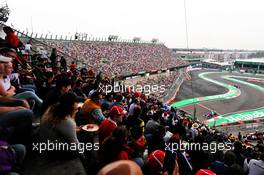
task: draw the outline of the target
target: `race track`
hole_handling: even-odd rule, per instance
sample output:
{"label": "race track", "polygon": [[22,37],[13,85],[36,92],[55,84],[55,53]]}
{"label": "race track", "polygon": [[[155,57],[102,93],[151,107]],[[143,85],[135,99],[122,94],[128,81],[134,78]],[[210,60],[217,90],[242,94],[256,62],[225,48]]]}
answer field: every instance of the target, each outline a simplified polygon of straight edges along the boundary
{"label": "race track", "polygon": [[[225,117],[231,115],[235,113],[243,113],[242,111],[248,110],[251,111],[255,109],[264,107],[264,76],[235,73],[219,72],[203,73],[209,71],[194,71],[190,73],[192,77],[192,81],[184,81],[179,91],[178,95],[176,99],[176,103],[171,104],[191,114],[194,114],[194,109],[196,109],[196,116],[201,122],[207,119],[203,116],[210,111],[216,111],[220,116]],[[196,97],[204,97],[206,96],[210,96],[213,98],[207,98],[210,100],[204,101],[201,100],[206,100],[206,98],[199,98],[197,102],[193,101],[192,102],[193,98],[197,99]],[[241,88],[240,89],[234,88],[233,84],[239,84]],[[229,96],[225,94],[230,94],[232,90],[233,95]],[[226,122],[223,119],[219,124]],[[207,82],[206,78],[211,80]],[[258,115],[262,115],[262,113],[258,113]],[[187,101],[187,104],[182,102]],[[204,76],[200,75],[204,74]],[[229,98],[222,98],[227,97]]]}

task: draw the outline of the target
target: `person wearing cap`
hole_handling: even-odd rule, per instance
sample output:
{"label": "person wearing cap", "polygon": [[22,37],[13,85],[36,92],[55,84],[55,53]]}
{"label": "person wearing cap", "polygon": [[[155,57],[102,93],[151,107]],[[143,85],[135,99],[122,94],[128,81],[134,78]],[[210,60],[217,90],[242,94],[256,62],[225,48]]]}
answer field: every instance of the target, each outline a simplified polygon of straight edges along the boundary
{"label": "person wearing cap", "polygon": [[3,63],[8,63],[12,61],[12,58],[6,56],[0,55],[0,63],[3,67]]}
{"label": "person wearing cap", "polygon": [[194,133],[194,137],[196,137],[198,135],[198,131],[199,125],[197,123],[193,123],[191,129],[192,129]]}
{"label": "person wearing cap", "polygon": [[[24,68],[23,70],[27,70],[25,69],[28,68],[29,68],[25,61],[20,62],[22,61],[21,60],[17,54],[15,49],[5,47],[0,49],[0,54],[7,57],[11,58],[12,59],[11,63],[12,61],[13,70],[11,74],[7,76],[9,77],[12,84],[16,85],[16,87],[17,93],[26,91],[30,91],[35,92],[36,88],[35,84],[21,84],[21,82],[19,78],[20,74],[17,72],[21,71],[19,69],[19,65]],[[27,74],[23,73],[25,74],[21,77],[28,77]],[[31,75],[30,71],[28,75],[30,75],[31,77]]]}
{"label": "person wearing cap", "polygon": [[7,57],[12,58],[14,61],[16,59],[17,55],[16,50],[8,47],[4,47],[0,48],[0,54]]}
{"label": "person wearing cap", "polygon": [[99,103],[101,103],[101,107],[103,112],[106,111],[110,110],[113,102],[113,95],[111,94],[106,94],[104,99]]}
{"label": "person wearing cap", "polygon": [[146,170],[147,174],[155,175],[159,175],[163,174],[163,165],[165,156],[165,152],[162,150],[156,150],[152,152],[151,152],[147,158],[146,166]]}
{"label": "person wearing cap", "polygon": [[[12,59],[11,58],[0,55],[0,76],[3,75],[4,75],[5,71],[5,64],[11,62]],[[11,102],[10,101],[11,98],[1,97],[1,103],[0,104],[5,101]]]}
{"label": "person wearing cap", "polygon": [[[19,65],[17,58],[17,54],[15,49],[4,47],[5,48],[0,48],[0,55],[10,58],[12,58],[10,59],[12,60],[7,62],[12,62],[13,66],[13,72],[18,72],[18,63]],[[17,76],[12,75],[9,77],[14,77],[10,79],[14,82],[17,81]],[[11,73],[14,74],[19,74],[17,73]]]}
{"label": "person wearing cap", "polygon": [[18,57],[16,51],[16,50],[11,48],[5,47],[0,49],[0,54],[7,57],[11,58],[12,60],[11,62],[13,63],[14,71],[14,72],[18,72],[19,70],[18,71],[19,66],[17,65],[23,66],[21,65],[22,63],[18,61],[21,60],[16,58]]}
{"label": "person wearing cap", "polygon": [[88,119],[88,123],[92,124],[96,124],[100,125],[103,120],[105,120],[105,117],[102,112],[100,104],[100,101],[102,97],[100,93],[96,91],[94,91],[89,98],[89,99],[86,100],[83,105],[81,111],[82,116]]}
{"label": "person wearing cap", "polygon": [[197,135],[198,137],[198,132],[197,128],[199,127],[197,123],[192,124],[191,122],[189,123],[188,124],[186,132],[186,139],[190,141],[193,141],[194,140]]}
{"label": "person wearing cap", "polygon": [[109,115],[109,117],[102,122],[99,128],[98,134],[99,136],[99,142],[102,143],[106,137],[110,136],[117,126],[121,123],[122,123],[125,112],[121,107],[117,106],[113,106],[110,110]]}

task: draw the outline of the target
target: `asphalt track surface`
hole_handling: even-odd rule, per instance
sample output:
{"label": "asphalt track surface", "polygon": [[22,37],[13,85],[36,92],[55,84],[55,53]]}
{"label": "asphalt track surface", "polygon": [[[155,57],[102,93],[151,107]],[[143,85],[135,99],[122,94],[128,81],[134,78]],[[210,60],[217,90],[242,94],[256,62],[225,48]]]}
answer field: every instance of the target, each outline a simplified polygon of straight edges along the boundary
{"label": "asphalt track surface", "polygon": [[[241,111],[259,108],[264,106],[264,96],[263,92],[249,86],[242,84],[233,82],[222,78],[221,76],[225,75],[250,77],[255,78],[259,77],[260,78],[264,78],[263,76],[252,75],[246,74],[237,73],[217,72],[219,73],[211,74],[207,75],[207,77],[217,81],[232,85],[239,84],[241,88],[240,87],[241,92],[240,96],[230,99],[219,99],[211,101],[207,101],[188,105],[179,108],[191,114],[194,114],[194,108],[196,108],[196,116],[198,120],[203,121],[207,119],[203,116],[210,111],[214,111],[220,115],[224,115],[234,113]],[[202,97],[210,95],[216,95],[225,93],[229,90],[223,87],[199,78],[198,75],[203,72],[213,72],[215,71],[202,70],[197,71],[193,71],[189,73],[192,77],[192,80],[189,81],[185,80],[182,85],[179,91],[177,96],[176,101],[179,101],[188,98]],[[241,80],[257,85],[264,86],[264,83],[258,83],[249,81],[243,78],[234,78]]]}

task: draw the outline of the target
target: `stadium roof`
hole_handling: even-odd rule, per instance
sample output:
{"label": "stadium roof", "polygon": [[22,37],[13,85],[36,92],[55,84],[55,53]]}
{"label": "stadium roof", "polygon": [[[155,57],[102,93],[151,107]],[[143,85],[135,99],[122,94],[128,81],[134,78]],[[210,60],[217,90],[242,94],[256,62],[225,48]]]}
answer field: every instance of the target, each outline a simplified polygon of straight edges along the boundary
{"label": "stadium roof", "polygon": [[253,58],[251,59],[237,59],[234,61],[238,62],[251,63],[264,63],[264,58]]}
{"label": "stadium roof", "polygon": [[212,60],[212,59],[208,59],[203,61],[204,63],[208,63],[215,64],[221,66],[227,66],[232,65],[230,63],[226,62],[218,62]]}

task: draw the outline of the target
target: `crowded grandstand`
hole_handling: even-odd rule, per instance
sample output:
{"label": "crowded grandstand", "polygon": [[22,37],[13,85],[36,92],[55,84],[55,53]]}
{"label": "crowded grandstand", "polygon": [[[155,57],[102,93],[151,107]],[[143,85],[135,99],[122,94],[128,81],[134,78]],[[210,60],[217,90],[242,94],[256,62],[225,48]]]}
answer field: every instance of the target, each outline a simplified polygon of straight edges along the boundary
{"label": "crowded grandstand", "polygon": [[[6,175],[19,174],[23,175],[46,174],[62,174],[69,175],[73,174],[124,175],[229,175],[264,175],[264,159],[263,130],[259,130],[249,133],[231,132],[221,129],[222,125],[209,125],[207,120],[220,116],[214,111],[206,111],[199,119],[191,112],[173,104],[177,99],[177,94],[180,90],[182,83],[191,81],[189,62],[173,55],[173,51],[164,44],[154,42],[144,43],[106,40],[96,41],[73,39],[56,39],[31,36],[3,23],[0,26],[4,36],[0,41],[0,174]],[[227,87],[234,91],[241,94],[240,88],[234,87]]]}

